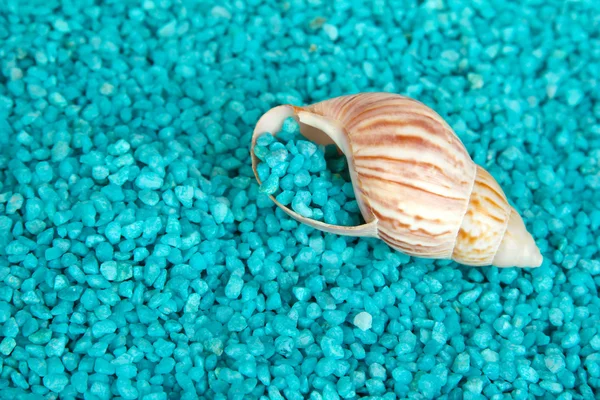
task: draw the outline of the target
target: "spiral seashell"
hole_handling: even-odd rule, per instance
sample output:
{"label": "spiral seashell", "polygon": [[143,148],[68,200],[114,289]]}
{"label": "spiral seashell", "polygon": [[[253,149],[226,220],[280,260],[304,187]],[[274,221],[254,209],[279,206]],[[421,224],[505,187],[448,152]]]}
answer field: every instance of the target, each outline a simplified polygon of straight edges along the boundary
{"label": "spiral seashell", "polygon": [[280,130],[284,120],[290,116],[299,121],[302,135],[320,144],[335,143],[346,156],[355,193],[365,224],[354,227],[332,225],[303,217],[272,199],[278,206],[295,219],[323,231],[344,235],[378,237],[392,247],[409,255],[437,259],[452,259],[462,264],[475,266],[494,265],[500,267],[539,267],[544,259],[516,210],[510,206],[501,188],[491,175],[473,162],[464,146],[448,124],[434,111],[416,100],[390,93],[363,93],[335,98],[304,107],[285,105],[273,108],[261,117],[255,128],[252,144],[252,164],[256,174],[257,161],[253,151],[256,138],[267,131],[274,134]]}

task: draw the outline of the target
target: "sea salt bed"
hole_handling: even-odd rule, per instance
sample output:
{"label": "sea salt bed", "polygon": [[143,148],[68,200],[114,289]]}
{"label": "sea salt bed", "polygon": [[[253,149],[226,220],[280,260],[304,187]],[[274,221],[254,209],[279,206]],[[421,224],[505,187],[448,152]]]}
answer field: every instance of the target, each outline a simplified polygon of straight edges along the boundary
{"label": "sea salt bed", "polygon": [[[152,0],[94,1],[47,0],[42,2],[0,1],[0,397],[14,399],[325,399],[594,399],[600,389],[600,239],[600,70],[599,5],[597,1],[340,0],[234,1]],[[250,165],[250,137],[260,115],[278,104],[303,105],[349,93],[378,90],[405,94],[428,104],[449,122],[474,159],[497,179],[531,231],[545,258],[539,269],[466,268],[452,262],[416,259],[397,252],[375,239],[358,239],[321,233],[288,218],[267,195],[285,196],[296,212],[354,225],[357,209],[343,209],[326,214],[327,203],[337,195],[351,204],[353,194],[341,180],[338,194],[311,186],[317,174],[333,179],[338,167],[316,156],[314,172],[280,149],[265,147],[265,183],[258,185]],[[299,154],[310,157],[321,150],[309,141],[295,142]],[[272,169],[288,162],[286,173],[268,182]]]}

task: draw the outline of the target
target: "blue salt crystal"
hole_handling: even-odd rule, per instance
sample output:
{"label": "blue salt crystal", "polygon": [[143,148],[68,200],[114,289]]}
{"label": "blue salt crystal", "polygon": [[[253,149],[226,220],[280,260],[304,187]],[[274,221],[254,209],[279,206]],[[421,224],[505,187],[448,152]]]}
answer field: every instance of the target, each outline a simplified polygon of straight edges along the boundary
{"label": "blue salt crystal", "polygon": [[569,332],[562,338],[561,342],[561,346],[566,349],[572,348],[573,347],[580,343],[580,337],[578,333],[579,332],[572,331],[570,332]]}
{"label": "blue salt crystal", "polygon": [[12,352],[16,346],[16,340],[11,337],[5,337],[0,343],[0,353],[4,355],[5,356],[9,356]]}
{"label": "blue salt crystal", "polygon": [[117,262],[115,261],[107,261],[100,266],[100,270],[102,274],[107,280],[112,281],[116,279],[117,275]]}
{"label": "blue salt crystal", "polygon": [[461,374],[465,374],[469,371],[470,367],[470,357],[468,353],[460,353],[455,359],[452,366],[452,370],[456,373]]}
{"label": "blue salt crystal", "polygon": [[305,187],[309,185],[311,181],[311,178],[307,170],[301,170],[295,174],[294,178],[294,182],[295,186],[301,188]]}
{"label": "blue salt crystal", "polygon": [[12,195],[8,201],[6,208],[6,213],[9,214],[15,214],[15,212],[21,209],[24,202],[24,198],[21,194],[17,193]]}
{"label": "blue salt crystal", "polygon": [[323,207],[327,202],[328,198],[328,194],[326,189],[318,189],[312,193],[312,202],[317,205]]}
{"label": "blue salt crystal", "polygon": [[459,300],[463,305],[467,306],[473,303],[481,294],[481,289],[473,289],[475,290],[467,291],[460,295]]}
{"label": "blue salt crystal", "polygon": [[266,133],[262,135],[260,135],[257,139],[256,144],[260,146],[267,147],[275,141],[275,137],[271,134],[270,133]]}
{"label": "blue salt crystal", "polygon": [[150,206],[154,206],[159,203],[160,199],[160,198],[157,192],[150,190],[145,190],[139,191],[138,195],[139,199],[145,204],[149,205]]}
{"label": "blue salt crystal", "polygon": [[265,157],[265,161],[270,168],[273,168],[282,163],[286,161],[288,161],[289,153],[285,148],[281,148],[276,150],[272,151]]}
{"label": "blue salt crystal", "polygon": [[[584,9],[572,9],[572,24],[558,23],[554,40],[578,49],[568,74],[563,65],[568,51],[527,50],[528,28],[495,17],[506,14],[508,5],[476,9],[487,24],[462,25],[461,37],[478,37],[462,52],[447,20],[467,18],[474,10],[454,3],[446,16],[437,1],[424,4],[429,20],[390,42],[392,21],[381,1],[370,7],[344,5],[303,27],[291,22],[299,6],[292,1],[285,12],[221,5],[210,8],[207,21],[166,13],[167,2],[148,1],[119,15],[116,5],[102,4],[85,12],[39,9],[30,23],[38,41],[29,61],[23,50],[24,20],[16,13],[8,14],[10,29],[0,29],[0,53],[5,52],[5,90],[0,97],[0,134],[1,152],[0,215],[0,302],[2,386],[9,397],[19,397],[21,388],[31,396],[167,399],[250,397],[335,399],[370,396],[380,398],[501,398],[506,392],[515,397],[593,398],[598,382],[595,283],[599,268],[593,258],[599,244],[593,233],[600,224],[596,206],[598,107],[583,85],[593,65]],[[290,116],[282,122],[281,132],[259,136],[255,150],[261,182],[271,179],[260,194],[247,153],[254,126],[264,111],[279,104],[302,104],[373,89],[395,92],[395,80],[406,80],[406,93],[434,106],[460,136],[475,161],[490,168],[506,192],[519,199],[517,206],[547,260],[543,271],[457,269],[445,262],[427,263],[398,253],[372,239],[343,238],[306,228],[277,209],[264,191],[304,216],[334,224],[359,224],[361,219],[343,155],[302,138],[299,123]],[[129,35],[129,44],[110,26],[118,22],[135,33],[150,19],[160,20],[144,35]],[[90,39],[71,54],[59,44],[77,32]],[[261,28],[284,40],[271,40],[265,52],[260,49]],[[552,18],[552,8],[531,7],[541,15],[528,22]],[[111,333],[95,336],[105,320],[118,326]],[[461,77],[448,75],[471,64],[479,66]],[[212,44],[199,52],[189,51],[194,40]],[[408,12],[401,15],[408,27],[421,14]],[[507,13],[517,21],[528,9],[516,8]],[[324,15],[325,6],[312,1],[314,15]],[[280,315],[293,322],[291,331],[281,327]],[[519,55],[514,68],[503,58]],[[266,24],[243,23],[259,16]],[[68,80],[77,75],[85,88]],[[124,42],[130,51],[117,56]],[[437,65],[426,60],[439,55]],[[397,71],[381,61],[401,66]],[[499,31],[499,39],[485,30]]]}
{"label": "blue salt crystal", "polygon": [[95,323],[92,328],[92,332],[95,337],[100,337],[115,332],[117,328],[117,326],[114,321],[108,320],[104,320]]}
{"label": "blue salt crystal", "polygon": [[175,190],[175,194],[180,202],[186,207],[192,207],[193,201],[194,191],[193,187],[188,185],[189,186],[179,186],[175,187],[174,192]]}
{"label": "blue salt crystal", "polygon": [[282,177],[286,174],[289,164],[288,162],[282,162],[271,168],[271,175],[273,175],[278,177]]}
{"label": "blue salt crystal", "polygon": [[338,268],[341,264],[341,257],[336,253],[332,251],[326,251],[322,254],[321,258],[321,262],[324,268]]}
{"label": "blue salt crystal", "polygon": [[73,218],[73,212],[69,210],[65,210],[67,211],[60,211],[55,213],[53,219],[54,224],[58,226],[65,224],[67,222]]}
{"label": "blue salt crystal", "polygon": [[163,358],[171,356],[175,347],[175,343],[169,342],[166,341],[161,338],[162,339],[159,339],[153,344],[155,351],[156,354]]}
{"label": "blue salt crystal", "polygon": [[160,177],[157,173],[149,171],[142,171],[138,176],[135,181],[136,185],[141,189],[154,190],[158,189],[162,187],[164,181],[162,177]]}
{"label": "blue salt crystal", "polygon": [[519,374],[524,380],[535,383],[539,380],[539,376],[537,372],[531,367],[524,364],[520,364],[518,365],[517,366],[517,370]]}
{"label": "blue salt crystal", "polygon": [[265,163],[260,163],[257,167],[257,173],[259,178],[261,182],[267,180],[271,173],[271,170],[269,166]]}
{"label": "blue salt crystal", "polygon": [[347,314],[346,312],[339,310],[326,310],[323,314],[324,319],[332,325],[337,325],[341,324],[345,321]]}
{"label": "blue salt crystal", "polygon": [[279,293],[273,293],[268,296],[266,303],[266,308],[270,310],[275,310],[279,309],[282,305],[282,302],[281,297]]}
{"label": "blue salt crystal", "polygon": [[127,239],[134,239],[138,237],[142,234],[144,226],[144,222],[141,221],[137,221],[128,225],[123,226],[121,230],[121,235]]}
{"label": "blue salt crystal", "polygon": [[63,374],[55,373],[51,373],[43,377],[43,382],[44,386],[53,392],[60,393],[66,386],[69,382],[67,375]]}
{"label": "blue salt crystal", "polygon": [[292,117],[288,117],[283,121],[282,128],[281,128],[283,132],[294,133],[299,133],[300,129],[300,127],[297,121]]}
{"label": "blue salt crystal", "polygon": [[372,326],[372,316],[367,312],[361,312],[355,316],[353,322],[355,326],[356,326],[363,331],[365,331],[371,328]]}
{"label": "blue salt crystal", "polygon": [[554,394],[558,394],[562,393],[564,389],[562,385],[560,383],[556,382],[547,381],[543,381],[539,384],[542,389]]}
{"label": "blue salt crystal", "polygon": [[240,314],[237,314],[232,317],[229,321],[227,326],[230,331],[236,332],[240,332],[244,330],[247,326],[246,318]]}
{"label": "blue salt crystal", "polygon": [[310,201],[311,196],[309,192],[303,191],[297,191],[296,195],[292,201],[292,209],[298,213],[302,216],[308,218],[312,217],[313,211],[308,205]]}
{"label": "blue salt crystal", "polygon": [[305,162],[305,158],[300,154],[296,154],[292,159],[289,164],[287,171],[290,174],[295,174],[300,173],[302,169]]}
{"label": "blue salt crystal", "polygon": [[490,332],[486,330],[481,329],[477,329],[479,330],[476,330],[473,336],[473,340],[476,345],[481,348],[487,348],[487,347],[492,339],[492,336]]}
{"label": "blue salt crystal", "polygon": [[300,154],[304,156],[307,159],[314,155],[317,150],[317,146],[314,143],[303,140],[299,140],[298,142],[297,140],[297,146]]}
{"label": "blue salt crystal", "polygon": [[134,399],[138,398],[138,390],[132,385],[131,381],[120,378],[116,380],[116,386],[117,390],[121,397],[125,399]]}
{"label": "blue salt crystal", "polygon": [[16,241],[12,241],[12,242],[8,244],[5,248],[6,253],[10,255],[20,255],[27,254],[29,250],[27,246],[26,246],[20,242]]}
{"label": "blue salt crystal", "polygon": [[342,359],[344,356],[344,351],[341,345],[333,339],[327,337],[323,337],[320,344],[323,352],[324,356],[334,359]]}
{"label": "blue salt crystal", "polygon": [[317,150],[310,158],[310,167],[309,171],[313,173],[317,173],[325,170],[326,168],[326,161],[321,150]]}
{"label": "blue salt crystal", "polygon": [[[279,180],[279,187],[284,191],[290,191],[295,190],[294,180],[294,176],[290,175],[285,176]],[[292,192],[293,195],[296,192]],[[266,164],[262,164],[260,165],[264,165]]]}
{"label": "blue salt crystal", "polygon": [[94,395],[100,398],[105,398],[110,397],[110,388],[108,384],[108,383],[98,381],[94,381],[91,385],[89,389],[89,392]]}
{"label": "blue salt crystal", "polygon": [[229,210],[226,204],[220,203],[216,203],[210,206],[211,212],[214,218],[216,223],[222,223],[225,219]]}
{"label": "blue salt crystal", "polygon": [[225,293],[228,298],[233,299],[238,297],[241,293],[243,288],[244,282],[240,277],[236,275],[232,275],[229,280],[225,288]]}
{"label": "blue salt crystal", "polygon": [[272,237],[268,239],[267,243],[269,248],[273,251],[277,253],[283,252],[286,248],[286,244],[284,239],[280,237]]}
{"label": "blue salt crystal", "polygon": [[381,380],[385,380],[386,376],[386,369],[381,365],[377,363],[374,363],[369,366],[369,374],[371,378]]}
{"label": "blue salt crystal", "polygon": [[279,187],[279,177],[274,174],[271,174],[267,179],[262,182],[259,189],[261,193],[264,193],[270,195],[275,194],[277,190]]}
{"label": "blue salt crystal", "polygon": [[337,362],[333,359],[327,358],[323,358],[318,361],[318,362],[315,369],[315,374],[316,372],[317,376],[324,377],[331,375],[335,371],[337,367]]}
{"label": "blue salt crystal", "polygon": [[98,358],[95,363],[94,367],[94,371],[100,374],[107,375],[113,375],[115,371],[115,366],[106,360],[102,358]]}

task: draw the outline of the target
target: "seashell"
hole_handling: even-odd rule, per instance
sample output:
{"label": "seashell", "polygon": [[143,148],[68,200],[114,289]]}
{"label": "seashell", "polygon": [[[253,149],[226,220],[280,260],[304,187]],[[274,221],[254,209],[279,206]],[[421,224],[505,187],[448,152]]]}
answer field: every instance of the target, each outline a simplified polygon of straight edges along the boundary
{"label": "seashell", "polygon": [[510,206],[501,188],[491,175],[473,162],[464,146],[448,124],[434,111],[418,101],[399,95],[388,93],[362,93],[339,97],[304,107],[284,105],[273,108],[263,115],[257,123],[252,140],[252,165],[256,175],[257,160],[253,151],[257,137],[266,132],[276,134],[287,117],[294,117],[300,124],[301,134],[319,144],[335,143],[347,158],[352,182],[365,224],[354,227],[332,225],[303,217],[271,198],[287,214],[299,221],[320,230],[341,235],[378,237],[392,247],[412,256],[439,259],[451,259],[462,264],[476,266],[494,265],[500,267],[539,267],[544,259],[516,210]]}

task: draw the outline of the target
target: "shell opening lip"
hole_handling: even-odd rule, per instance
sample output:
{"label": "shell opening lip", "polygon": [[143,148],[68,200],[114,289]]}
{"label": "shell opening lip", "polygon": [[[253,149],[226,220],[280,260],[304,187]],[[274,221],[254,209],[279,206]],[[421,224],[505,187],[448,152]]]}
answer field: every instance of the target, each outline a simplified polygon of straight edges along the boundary
{"label": "shell opening lip", "polygon": [[[250,152],[253,171],[258,183],[262,184],[257,172],[257,168],[259,160],[254,153],[254,148],[256,144],[256,139],[266,133],[270,133],[276,135],[282,128],[285,119],[292,117],[300,123],[300,131],[304,137],[319,144],[329,144],[336,143],[342,150],[346,156],[345,147],[340,146],[334,138],[330,137],[328,133],[316,126],[320,120],[317,115],[316,123],[309,117],[314,115],[305,111],[301,108],[288,105],[282,105],[271,109],[259,119],[253,133]],[[377,220],[373,220],[367,223],[356,226],[350,226],[332,225],[319,221],[304,217],[277,201],[273,194],[268,197],[281,209],[292,218],[299,222],[310,226],[316,229],[335,234],[347,236],[368,237],[377,237]],[[307,114],[308,118],[300,118],[299,113]]]}
{"label": "shell opening lip", "polygon": [[282,128],[284,121],[290,117],[294,118],[300,125],[300,131],[304,137],[313,142],[324,145],[333,144],[334,140],[328,136],[325,132],[316,127],[303,122],[299,114],[311,114],[305,112],[300,108],[289,105],[282,105],[271,109],[260,118],[255,127],[253,134],[251,146],[251,155],[252,165],[258,184],[262,183],[256,172],[256,168],[258,164],[258,160],[254,153],[254,149],[257,138],[266,133],[270,133],[276,135]]}
{"label": "shell opening lip", "polygon": [[262,184],[257,172],[258,159],[254,153],[254,149],[256,144],[256,139],[266,133],[271,133],[274,135],[281,130],[283,123],[287,117],[291,117],[298,118],[294,110],[291,106],[283,105],[271,109],[260,118],[256,125],[253,133],[250,152],[251,154],[252,168],[258,183]]}

